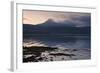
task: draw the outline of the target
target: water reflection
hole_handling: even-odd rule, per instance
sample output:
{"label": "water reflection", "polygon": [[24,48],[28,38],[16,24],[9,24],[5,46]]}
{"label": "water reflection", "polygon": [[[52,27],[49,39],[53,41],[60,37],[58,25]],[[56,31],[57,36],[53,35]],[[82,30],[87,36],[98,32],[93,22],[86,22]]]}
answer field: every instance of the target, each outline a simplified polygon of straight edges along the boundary
{"label": "water reflection", "polygon": [[43,36],[36,36],[28,37],[23,39],[23,45],[26,46],[48,46],[53,47],[51,46],[56,47],[63,48],[67,49],[65,48],[69,48],[74,49],[72,48],[81,49],[90,49],[91,47],[90,40],[90,36],[67,36],[69,35],[65,36],[67,35],[61,36],[45,36],[41,35]]}

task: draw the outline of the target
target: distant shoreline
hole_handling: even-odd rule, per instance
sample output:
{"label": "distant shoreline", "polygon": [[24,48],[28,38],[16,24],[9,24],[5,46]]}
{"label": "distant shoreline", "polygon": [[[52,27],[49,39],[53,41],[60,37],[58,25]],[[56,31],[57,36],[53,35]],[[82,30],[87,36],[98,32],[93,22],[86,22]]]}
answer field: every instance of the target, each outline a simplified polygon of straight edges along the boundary
{"label": "distant shoreline", "polygon": [[49,36],[49,35],[53,36],[60,35],[73,36],[91,36],[88,34],[35,34],[37,33],[33,34],[27,34],[29,33],[25,34],[22,35],[45,35]]}

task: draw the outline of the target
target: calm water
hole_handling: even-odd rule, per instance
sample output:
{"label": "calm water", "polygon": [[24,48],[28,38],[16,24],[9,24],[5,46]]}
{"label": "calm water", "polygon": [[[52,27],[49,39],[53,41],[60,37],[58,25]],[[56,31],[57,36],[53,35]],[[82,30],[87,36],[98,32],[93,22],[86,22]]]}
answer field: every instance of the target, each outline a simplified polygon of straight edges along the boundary
{"label": "calm water", "polygon": [[90,42],[90,36],[77,36],[73,35],[75,36],[61,35],[34,35],[30,37],[25,37],[27,38],[24,37],[23,45],[26,46],[45,46],[54,47],[58,47],[64,49],[70,48],[73,49],[90,49],[91,47],[91,42],[90,44],[91,40]]}

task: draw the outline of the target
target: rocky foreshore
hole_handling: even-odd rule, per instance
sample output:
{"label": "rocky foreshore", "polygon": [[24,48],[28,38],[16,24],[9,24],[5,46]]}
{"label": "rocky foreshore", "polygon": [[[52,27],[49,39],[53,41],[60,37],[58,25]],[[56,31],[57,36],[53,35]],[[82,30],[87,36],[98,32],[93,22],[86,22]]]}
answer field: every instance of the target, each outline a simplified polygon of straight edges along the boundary
{"label": "rocky foreshore", "polygon": [[90,50],[88,49],[63,49],[55,47],[51,47],[39,46],[32,46],[30,47],[23,47],[23,61],[24,63],[31,62],[41,62],[56,61],[71,60],[77,60],[90,59],[91,57]]}

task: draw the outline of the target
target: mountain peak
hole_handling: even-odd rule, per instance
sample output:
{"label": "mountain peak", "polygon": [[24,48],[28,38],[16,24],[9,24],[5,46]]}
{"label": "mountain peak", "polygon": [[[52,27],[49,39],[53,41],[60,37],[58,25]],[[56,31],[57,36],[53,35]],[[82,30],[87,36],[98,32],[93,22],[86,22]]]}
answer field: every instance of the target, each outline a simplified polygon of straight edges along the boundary
{"label": "mountain peak", "polygon": [[44,23],[56,23],[53,19],[49,19]]}

